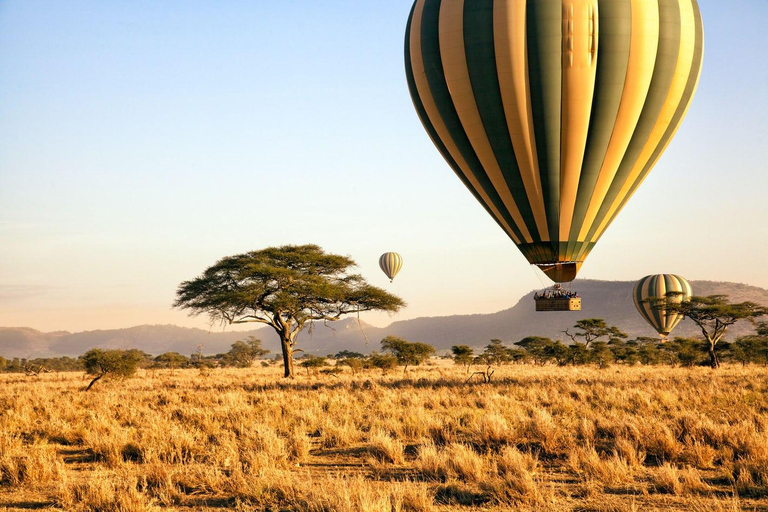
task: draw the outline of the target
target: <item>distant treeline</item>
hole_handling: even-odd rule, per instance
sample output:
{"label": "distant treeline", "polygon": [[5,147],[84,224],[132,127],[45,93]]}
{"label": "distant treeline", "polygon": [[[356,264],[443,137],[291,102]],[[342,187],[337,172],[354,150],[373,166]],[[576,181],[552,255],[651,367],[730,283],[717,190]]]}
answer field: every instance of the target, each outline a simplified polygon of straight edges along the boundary
{"label": "distant treeline", "polygon": [[[594,365],[604,368],[613,364],[630,365],[665,365],[689,367],[708,364],[707,345],[702,339],[678,337],[663,343],[657,338],[641,337],[629,340],[616,337],[605,340],[591,340],[588,344],[575,341],[567,344],[559,340],[535,336],[531,336],[510,345],[494,338],[480,353],[468,345],[454,345],[451,355],[444,355],[460,366],[480,365],[495,366],[511,364]],[[368,355],[347,350],[321,357],[305,354],[300,360],[299,365],[314,373],[324,367],[332,368],[334,359],[337,367],[348,367],[353,372],[369,369],[389,370],[397,366],[418,365],[435,353],[434,348],[424,343],[410,342],[391,336],[382,341],[382,351]],[[235,342],[227,353],[205,355],[199,352],[186,356],[173,351],[155,356],[137,350],[125,351],[133,353],[141,368],[154,369],[249,367],[256,363],[270,365],[279,362],[280,355],[267,359],[268,351],[262,349],[260,340],[251,337],[245,340]],[[751,364],[768,365],[768,334],[756,334],[741,337],[730,343],[722,342],[716,347],[720,360],[746,365]],[[0,372],[25,373],[32,375],[49,372],[85,371],[84,355],[78,358],[64,356],[51,358],[0,358]]]}
{"label": "distant treeline", "polygon": [[[233,344],[228,352],[214,355],[205,355],[200,351],[187,356],[181,354],[177,352],[168,352],[155,356],[139,350],[109,350],[100,352],[107,352],[128,354],[137,362],[137,366],[146,369],[209,368],[220,367],[250,367],[256,361],[270,352],[261,348],[261,341],[251,336],[245,340],[237,341]],[[0,356],[0,372],[24,373],[36,375],[42,373],[57,371],[87,371],[88,356],[99,349],[92,349],[82,356],[74,358],[68,356],[49,358],[19,358],[7,359]]]}
{"label": "distant treeline", "polygon": [[[559,340],[539,337],[528,337],[510,346],[505,345],[499,340],[492,340],[482,353],[475,355],[467,345],[453,346],[454,360],[458,364],[478,364],[497,365],[521,363],[568,365],[596,365],[600,367],[606,367],[612,364],[635,365],[664,365],[688,367],[709,365],[706,342],[699,339],[678,337],[663,343],[657,338],[642,337],[632,340],[617,339],[606,341],[596,341],[588,345],[578,342],[566,344]],[[732,343],[721,342],[716,348],[720,360],[744,364],[768,364],[768,336],[747,336],[738,339]]]}

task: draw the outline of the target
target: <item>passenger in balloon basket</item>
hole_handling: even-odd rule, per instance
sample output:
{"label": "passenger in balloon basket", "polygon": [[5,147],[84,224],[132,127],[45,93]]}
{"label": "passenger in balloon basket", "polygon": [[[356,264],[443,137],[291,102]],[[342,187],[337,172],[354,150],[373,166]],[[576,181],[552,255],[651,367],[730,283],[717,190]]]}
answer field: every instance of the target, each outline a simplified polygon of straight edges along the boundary
{"label": "passenger in balloon basket", "polygon": [[546,289],[540,293],[536,292],[534,296],[534,300],[545,299],[565,299],[580,298],[578,292],[564,289],[561,284],[557,283],[551,288]]}

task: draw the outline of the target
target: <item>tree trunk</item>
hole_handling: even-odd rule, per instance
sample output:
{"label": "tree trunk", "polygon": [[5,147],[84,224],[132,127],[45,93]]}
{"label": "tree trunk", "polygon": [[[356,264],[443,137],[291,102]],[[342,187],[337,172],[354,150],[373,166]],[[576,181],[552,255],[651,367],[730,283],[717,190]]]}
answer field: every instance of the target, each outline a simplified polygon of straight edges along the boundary
{"label": "tree trunk", "polygon": [[716,369],[720,367],[720,364],[717,355],[715,351],[715,346],[714,344],[710,344],[708,352],[711,360],[711,365],[712,369]]}
{"label": "tree trunk", "polygon": [[101,373],[103,374],[100,374],[93,379],[84,391],[89,391],[94,384],[103,377],[104,377],[105,373]]}
{"label": "tree trunk", "polygon": [[281,333],[281,344],[284,366],[284,377],[292,379],[295,378],[294,370],[293,349],[293,344],[290,335]]}

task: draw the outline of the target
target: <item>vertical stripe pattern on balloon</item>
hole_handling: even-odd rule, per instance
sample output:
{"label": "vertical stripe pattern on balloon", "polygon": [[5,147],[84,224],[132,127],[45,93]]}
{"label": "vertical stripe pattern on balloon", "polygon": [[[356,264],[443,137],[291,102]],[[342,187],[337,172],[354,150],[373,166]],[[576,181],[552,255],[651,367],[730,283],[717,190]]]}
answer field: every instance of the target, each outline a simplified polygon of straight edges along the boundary
{"label": "vertical stripe pattern on balloon", "polygon": [[703,28],[697,0],[416,0],[407,23],[405,46],[406,75],[414,106],[430,138],[454,172],[532,264],[575,263],[577,269],[652,169],[678,129],[696,91],[703,58]]}
{"label": "vertical stripe pattern on balloon", "polygon": [[387,275],[391,282],[402,268],[403,262],[402,256],[400,254],[393,252],[388,252],[381,255],[379,261],[380,269]]}

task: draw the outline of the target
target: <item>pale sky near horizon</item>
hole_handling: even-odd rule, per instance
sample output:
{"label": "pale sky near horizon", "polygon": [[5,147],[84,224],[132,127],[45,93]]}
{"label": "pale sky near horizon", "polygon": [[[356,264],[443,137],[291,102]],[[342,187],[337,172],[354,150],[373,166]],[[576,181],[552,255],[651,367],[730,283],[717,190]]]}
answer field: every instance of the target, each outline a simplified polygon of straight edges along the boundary
{"label": "pale sky near horizon", "polygon": [[[412,106],[403,71],[403,34],[412,0],[349,2],[339,0],[274,2],[0,0],[0,326],[26,326],[45,331],[105,329],[164,323],[207,328],[207,321],[170,308],[179,282],[194,277],[224,256],[281,244],[317,243],[330,252],[351,255],[368,281],[404,297],[410,306],[397,315],[370,314],[363,319],[377,325],[422,316],[493,312],[513,306],[523,294],[547,284],[462,185],[430,142]],[[691,280],[735,281],[768,288],[767,241],[768,64],[765,54],[768,3],[764,0],[699,0],[705,27],[706,46],[701,84],[685,122],[658,165],[587,259],[579,278],[631,281],[652,273],[677,273]],[[378,268],[378,255],[390,250],[402,253],[405,266],[392,286]]]}

